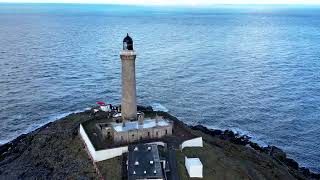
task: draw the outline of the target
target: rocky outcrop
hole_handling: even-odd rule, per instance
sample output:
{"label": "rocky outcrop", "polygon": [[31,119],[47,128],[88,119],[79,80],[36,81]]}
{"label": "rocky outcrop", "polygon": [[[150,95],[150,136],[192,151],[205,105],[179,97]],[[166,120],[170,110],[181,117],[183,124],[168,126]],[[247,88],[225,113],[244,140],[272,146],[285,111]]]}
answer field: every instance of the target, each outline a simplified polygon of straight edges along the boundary
{"label": "rocky outcrop", "polygon": [[60,120],[48,124],[32,132],[20,136],[14,140],[6,144],[0,146],[0,179],[63,179],[67,178],[72,179],[78,178],[83,179],[96,179],[96,173],[91,161],[87,154],[81,141],[77,134],[79,125],[79,122],[84,121],[89,116],[88,112],[83,112],[85,113],[73,114]]}
{"label": "rocky outcrop", "polygon": [[311,172],[308,168],[303,167],[299,167],[299,164],[294,160],[290,158],[287,158],[287,156],[285,152],[279,148],[274,146],[262,147],[258,145],[258,144],[251,141],[250,142],[250,137],[245,135],[241,136],[229,130],[222,131],[220,130],[214,130],[208,129],[208,128],[201,125],[198,125],[194,126],[189,127],[194,130],[198,130],[212,136],[218,137],[220,139],[228,141],[238,145],[249,146],[257,151],[261,153],[267,154],[269,155],[281,164],[286,165],[288,168],[291,174],[298,179],[320,179],[320,174],[315,173]]}
{"label": "rocky outcrop", "polygon": [[[48,124],[32,132],[20,136],[14,140],[6,144],[0,146],[0,179],[99,179],[95,167],[87,153],[78,133],[79,124],[97,118],[104,118],[105,114],[97,114],[93,115],[91,110],[82,113],[72,114],[60,120]],[[183,132],[193,133],[198,132],[210,137],[216,137],[208,143],[214,144],[217,148],[215,152],[220,152],[221,162],[226,165],[236,163],[244,167],[248,167],[247,174],[243,177],[251,177],[254,179],[261,179],[257,176],[253,175],[270,173],[270,177],[277,177],[273,170],[277,170],[277,174],[284,175],[289,171],[291,175],[297,179],[320,179],[320,175],[310,172],[307,168],[299,167],[298,163],[292,159],[286,157],[286,153],[274,146],[262,147],[255,143],[250,141],[250,137],[246,136],[241,136],[231,131],[212,130],[200,125],[189,127],[175,117],[165,112],[153,112],[152,107],[147,107],[139,106],[138,110],[142,111],[149,115],[153,115],[157,114],[171,119],[186,130]],[[225,169],[228,176],[232,177],[232,170]],[[223,174],[225,172],[218,172]]]}

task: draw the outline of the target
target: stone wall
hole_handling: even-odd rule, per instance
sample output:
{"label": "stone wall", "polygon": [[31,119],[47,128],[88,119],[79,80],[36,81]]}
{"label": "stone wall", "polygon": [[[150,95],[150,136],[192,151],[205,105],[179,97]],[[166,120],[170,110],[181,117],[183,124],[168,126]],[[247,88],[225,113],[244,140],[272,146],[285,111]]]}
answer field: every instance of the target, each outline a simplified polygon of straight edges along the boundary
{"label": "stone wall", "polygon": [[172,135],[172,124],[168,125],[170,126],[158,126],[150,128],[139,129],[137,130],[133,130],[122,132],[117,132],[115,131],[113,132],[114,142],[122,143],[125,142],[133,142],[144,139],[156,139],[161,138],[167,135]]}

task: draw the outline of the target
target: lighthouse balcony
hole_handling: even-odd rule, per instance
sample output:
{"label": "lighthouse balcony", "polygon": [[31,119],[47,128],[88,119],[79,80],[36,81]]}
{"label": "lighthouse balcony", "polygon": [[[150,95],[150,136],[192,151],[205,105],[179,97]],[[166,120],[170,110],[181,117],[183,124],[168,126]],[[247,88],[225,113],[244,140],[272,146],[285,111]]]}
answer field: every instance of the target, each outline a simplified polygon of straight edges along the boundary
{"label": "lighthouse balcony", "polygon": [[121,50],[120,55],[129,56],[137,55],[135,54],[137,53],[133,50]]}

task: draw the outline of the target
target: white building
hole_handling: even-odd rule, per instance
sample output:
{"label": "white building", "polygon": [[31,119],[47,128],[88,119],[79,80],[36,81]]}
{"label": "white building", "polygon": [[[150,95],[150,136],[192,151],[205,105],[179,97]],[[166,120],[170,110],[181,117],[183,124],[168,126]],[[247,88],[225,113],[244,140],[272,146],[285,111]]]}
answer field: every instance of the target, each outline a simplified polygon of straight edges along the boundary
{"label": "white building", "polygon": [[105,105],[100,105],[100,107],[101,111],[108,112],[112,111],[111,110],[111,105],[109,104]]}
{"label": "white building", "polygon": [[201,178],[203,177],[203,166],[199,158],[189,158],[185,157],[185,166],[187,170],[190,177],[194,177]]}

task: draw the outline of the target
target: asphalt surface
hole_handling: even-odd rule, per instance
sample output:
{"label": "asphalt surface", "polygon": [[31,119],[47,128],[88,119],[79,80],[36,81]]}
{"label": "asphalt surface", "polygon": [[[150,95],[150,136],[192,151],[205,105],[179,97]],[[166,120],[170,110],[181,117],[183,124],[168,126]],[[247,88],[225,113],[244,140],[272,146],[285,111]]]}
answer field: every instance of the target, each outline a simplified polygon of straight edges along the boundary
{"label": "asphalt surface", "polygon": [[173,145],[168,144],[168,158],[170,169],[171,180],[180,180],[178,173],[177,163],[175,150]]}

